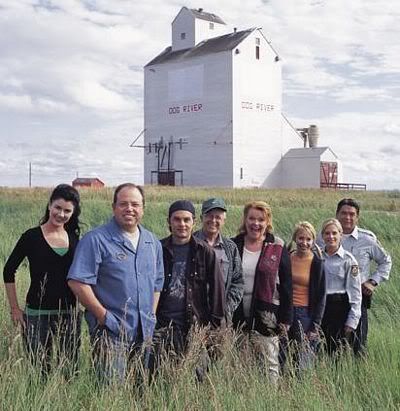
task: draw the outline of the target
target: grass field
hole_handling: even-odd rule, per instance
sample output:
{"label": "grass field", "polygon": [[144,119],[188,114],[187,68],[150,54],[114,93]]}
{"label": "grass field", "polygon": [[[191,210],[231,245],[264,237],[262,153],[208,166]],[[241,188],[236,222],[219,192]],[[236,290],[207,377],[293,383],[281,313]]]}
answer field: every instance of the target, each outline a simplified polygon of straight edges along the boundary
{"label": "grass field", "polygon": [[[91,373],[89,349],[85,325],[80,372],[72,381],[65,381],[60,371],[55,369],[46,382],[42,383],[36,370],[32,368],[24,355],[20,334],[11,324],[4,289],[0,297],[0,410],[7,410],[160,410],[242,410],[288,409],[303,410],[363,410],[400,409],[400,282],[399,278],[400,260],[400,192],[342,192],[311,190],[246,190],[196,189],[147,187],[144,226],[156,233],[160,238],[168,234],[166,220],[168,206],[174,200],[184,198],[192,200],[199,212],[202,200],[214,196],[224,196],[229,208],[225,234],[229,236],[236,234],[244,203],[252,199],[266,200],[272,207],[275,233],[285,240],[289,240],[294,224],[301,220],[308,220],[318,228],[323,220],[334,215],[336,202],[345,196],[356,198],[362,205],[360,225],[374,231],[394,260],[390,281],[378,289],[370,315],[369,353],[367,361],[356,361],[345,356],[340,363],[334,364],[327,358],[321,358],[316,367],[299,379],[289,375],[283,378],[279,387],[274,389],[248,358],[238,352],[231,340],[227,339],[223,358],[213,366],[204,384],[195,384],[192,367],[196,357],[192,354],[178,369],[164,368],[155,382],[149,387],[138,390],[132,377],[123,385],[97,386]],[[43,213],[49,193],[48,189],[0,189],[0,266],[1,270],[20,233],[37,224]],[[107,221],[111,213],[112,189],[97,191],[82,191],[82,220],[86,231]],[[21,304],[26,293],[28,282],[27,267],[25,263],[16,275]]]}

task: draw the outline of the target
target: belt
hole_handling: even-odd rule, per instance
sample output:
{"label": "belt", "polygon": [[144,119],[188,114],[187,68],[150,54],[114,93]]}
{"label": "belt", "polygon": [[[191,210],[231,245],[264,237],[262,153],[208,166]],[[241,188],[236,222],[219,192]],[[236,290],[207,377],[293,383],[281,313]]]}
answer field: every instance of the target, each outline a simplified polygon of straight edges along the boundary
{"label": "belt", "polygon": [[348,297],[347,293],[337,293],[335,294],[328,294],[326,298],[327,298],[327,302],[332,302],[330,303],[339,302],[348,302]]}

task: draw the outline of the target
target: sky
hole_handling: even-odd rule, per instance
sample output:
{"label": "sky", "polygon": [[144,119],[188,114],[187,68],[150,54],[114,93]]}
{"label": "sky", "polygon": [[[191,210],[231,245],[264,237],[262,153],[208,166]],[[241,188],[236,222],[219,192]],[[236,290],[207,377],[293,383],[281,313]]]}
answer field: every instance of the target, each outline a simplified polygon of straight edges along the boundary
{"label": "sky", "polygon": [[127,181],[142,183],[143,150],[129,147],[143,129],[143,66],[171,44],[171,22],[182,7],[200,8],[218,15],[230,26],[242,29],[260,26],[283,61],[283,111],[295,127],[306,127],[310,124],[317,124],[320,132],[320,145],[330,147],[340,158],[343,168],[342,182],[365,183],[368,189],[400,190],[400,2],[396,0],[207,0],[200,1],[152,0],[141,1],[121,0],[0,0],[0,186],[29,186],[29,163],[31,163],[31,186],[51,186],[63,182],[70,183],[76,176],[101,178],[107,185],[115,185]]}

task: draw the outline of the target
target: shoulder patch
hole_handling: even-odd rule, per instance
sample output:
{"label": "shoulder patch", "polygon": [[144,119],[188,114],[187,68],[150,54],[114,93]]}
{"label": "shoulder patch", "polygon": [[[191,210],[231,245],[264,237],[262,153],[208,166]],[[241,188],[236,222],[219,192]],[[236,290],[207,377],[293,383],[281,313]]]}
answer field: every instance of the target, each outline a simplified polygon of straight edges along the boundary
{"label": "shoulder patch", "polygon": [[358,265],[352,265],[351,268],[351,272],[352,276],[356,277],[359,273],[359,269]]}

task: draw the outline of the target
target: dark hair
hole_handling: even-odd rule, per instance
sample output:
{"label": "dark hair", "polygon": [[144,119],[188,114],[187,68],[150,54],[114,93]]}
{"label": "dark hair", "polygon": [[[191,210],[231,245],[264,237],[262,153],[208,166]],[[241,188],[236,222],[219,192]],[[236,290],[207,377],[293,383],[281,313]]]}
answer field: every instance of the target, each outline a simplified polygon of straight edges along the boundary
{"label": "dark hair", "polygon": [[113,199],[113,204],[116,204],[118,195],[121,190],[127,187],[130,188],[137,189],[140,193],[142,197],[143,206],[144,208],[145,202],[145,197],[143,188],[141,186],[131,183],[124,183],[118,186],[117,186],[114,192]]}
{"label": "dark hair", "polygon": [[48,204],[46,207],[45,213],[41,220],[40,219],[40,224],[43,224],[47,222],[49,218],[49,206],[54,200],[62,199],[66,201],[72,202],[74,208],[72,216],[69,220],[65,225],[65,230],[69,233],[74,234],[79,237],[80,233],[79,218],[81,212],[80,203],[80,196],[78,191],[73,187],[67,184],[60,184],[55,187],[50,196]]}
{"label": "dark hair", "polygon": [[357,213],[358,216],[360,208],[360,207],[358,203],[353,199],[349,198],[345,198],[341,200],[340,200],[338,204],[337,205],[336,214],[338,214],[340,210],[343,206],[348,206],[353,207],[356,209]]}

